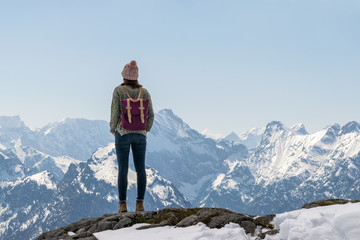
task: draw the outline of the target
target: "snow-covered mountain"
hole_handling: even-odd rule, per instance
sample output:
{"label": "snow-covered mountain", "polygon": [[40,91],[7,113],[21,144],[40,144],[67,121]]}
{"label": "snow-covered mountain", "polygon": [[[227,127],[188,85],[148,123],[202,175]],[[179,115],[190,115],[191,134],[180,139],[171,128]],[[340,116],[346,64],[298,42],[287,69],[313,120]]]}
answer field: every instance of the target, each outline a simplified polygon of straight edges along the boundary
{"label": "snow-covered mountain", "polygon": [[[44,171],[12,181],[0,181],[0,235],[1,239],[32,239],[38,236],[41,232],[62,226],[86,217],[93,217],[118,211],[117,168],[117,163],[114,144],[112,143],[105,147],[98,149],[87,162],[81,162],[71,163],[60,182],[50,171]],[[146,170],[147,174],[147,187],[145,208],[149,210],[155,210],[166,207],[191,207],[190,203],[177,189],[171,182],[160,176],[159,172],[149,166]],[[136,189],[136,173],[130,169],[128,192],[129,199],[128,206],[130,211],[135,209]]]}
{"label": "snow-covered mountain", "polygon": [[345,198],[360,199],[360,128],[358,123],[350,122],[342,126],[336,124],[309,135],[303,127],[296,127],[288,128],[280,122],[271,122],[267,126],[259,145],[249,156],[246,160],[235,161],[232,169],[226,173],[220,174],[212,184],[207,195],[202,201],[203,206],[218,206],[227,207],[239,211],[251,209],[250,213],[260,213],[279,212],[298,208],[302,203],[327,198]]}
{"label": "snow-covered mountain", "polygon": [[114,137],[109,133],[109,125],[108,121],[96,120],[77,119],[67,118],[59,122],[51,123],[40,129],[32,130],[26,126],[21,120],[19,116],[11,117],[4,117],[0,117],[0,149],[12,148],[21,145],[33,148],[44,153],[55,157],[68,156],[75,159],[86,161],[92,153],[96,151],[99,147],[103,147],[109,143],[114,141]]}
{"label": "snow-covered mountain", "polygon": [[[145,205],[146,209],[153,209],[174,206],[189,206],[190,202],[194,206],[215,206],[242,212],[257,214],[280,212],[296,209],[303,203],[326,198],[345,198],[360,199],[360,128],[358,122],[350,122],[342,126],[335,124],[315,133],[309,134],[301,123],[289,128],[278,122],[272,122],[262,129],[252,129],[233,139],[216,139],[209,138],[193,129],[169,109],[164,109],[156,114],[153,128],[148,135],[147,160],[148,185]],[[18,117],[0,117],[0,230],[0,238],[12,239],[16,236],[34,236],[46,230],[76,221],[78,217],[97,216],[107,212],[117,212],[117,166],[113,143],[114,139],[109,132],[109,125],[104,121],[92,121],[80,119],[69,119],[49,125],[39,130],[33,131],[26,127]],[[135,172],[131,170],[129,174],[129,199],[136,199]],[[130,201],[130,209],[134,208],[134,203]]]}
{"label": "snow-covered mountain", "polygon": [[114,141],[114,137],[109,132],[109,126],[108,122],[100,120],[72,119],[68,118],[56,123],[49,124],[43,128],[36,131],[35,137],[22,138],[23,144],[33,147],[38,150],[53,156],[67,156],[84,161],[88,159],[91,154],[97,149],[106,145],[109,143]]}

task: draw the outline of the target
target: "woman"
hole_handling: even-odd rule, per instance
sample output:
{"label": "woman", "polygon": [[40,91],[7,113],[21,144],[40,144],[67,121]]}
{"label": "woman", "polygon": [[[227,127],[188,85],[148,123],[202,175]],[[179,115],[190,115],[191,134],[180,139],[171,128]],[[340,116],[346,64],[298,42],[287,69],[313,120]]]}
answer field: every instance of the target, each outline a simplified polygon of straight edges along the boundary
{"label": "woman", "polygon": [[132,60],[129,64],[126,64],[122,72],[123,79],[123,83],[114,89],[111,108],[110,132],[115,136],[115,144],[119,171],[118,176],[119,204],[119,209],[118,213],[123,212],[127,212],[126,197],[127,186],[128,182],[127,179],[130,147],[132,149],[134,164],[137,175],[137,188],[136,211],[144,211],[143,203],[146,187],[145,157],[146,145],[146,134],[151,129],[154,119],[154,114],[151,99],[149,92],[138,83],[138,69],[136,61]]}

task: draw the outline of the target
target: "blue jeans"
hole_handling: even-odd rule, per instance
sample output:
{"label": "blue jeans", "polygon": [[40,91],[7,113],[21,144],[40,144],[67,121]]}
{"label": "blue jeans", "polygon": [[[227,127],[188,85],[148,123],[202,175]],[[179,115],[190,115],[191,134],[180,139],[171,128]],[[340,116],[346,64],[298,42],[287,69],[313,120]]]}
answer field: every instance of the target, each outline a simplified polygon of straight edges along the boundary
{"label": "blue jeans", "polygon": [[117,157],[118,165],[118,184],[119,198],[120,202],[126,201],[126,196],[128,181],[129,155],[130,151],[130,146],[132,151],[133,155],[134,164],[137,175],[137,199],[141,200],[145,199],[144,198],[146,187],[146,180],[145,163],[146,141],[146,136],[141,134],[133,133],[129,133],[122,136],[116,131],[115,138],[115,145]]}

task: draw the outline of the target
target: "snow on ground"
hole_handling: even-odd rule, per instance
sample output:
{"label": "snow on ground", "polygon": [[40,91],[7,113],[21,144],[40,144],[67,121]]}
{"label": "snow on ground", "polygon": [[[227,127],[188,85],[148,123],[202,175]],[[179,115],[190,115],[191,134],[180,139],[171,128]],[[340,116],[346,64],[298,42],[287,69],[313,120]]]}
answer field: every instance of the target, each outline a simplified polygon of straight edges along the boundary
{"label": "snow on ground", "polygon": [[230,240],[236,240],[249,239],[246,235],[244,230],[237,224],[232,223],[228,224],[222,229],[212,229],[208,228],[205,224],[199,223],[197,225],[185,228],[176,228],[168,226],[148,229],[146,230],[135,230],[139,227],[148,224],[136,224],[129,228],[125,228],[113,231],[110,230],[93,234],[100,240],[109,240],[138,239],[144,239],[153,240],[151,239],[162,240],[162,239],[171,240],[215,240],[223,239]]}
{"label": "snow on ground", "polygon": [[351,203],[344,205],[336,205],[307,209],[303,209],[285,213],[278,214],[275,219],[275,227],[280,229],[280,234],[276,237],[268,239],[270,240],[280,240],[284,239],[291,240],[314,240],[318,239],[325,240],[356,240],[360,239],[360,203]]}
{"label": "snow on ground", "polygon": [[[275,227],[280,229],[280,233],[273,236],[266,236],[265,240],[356,240],[360,240],[360,203],[350,203],[343,205],[336,205],[306,209],[297,210],[276,215],[275,220]],[[252,240],[257,237],[246,235],[244,230],[237,224],[231,223],[220,229],[211,229],[202,223],[197,224],[197,225],[185,228],[177,228],[169,226],[154,228],[143,230],[135,230],[139,227],[148,224],[137,224],[131,227],[112,231],[111,230],[95,233],[93,234],[100,240],[140,239],[157,240],[223,240]]]}

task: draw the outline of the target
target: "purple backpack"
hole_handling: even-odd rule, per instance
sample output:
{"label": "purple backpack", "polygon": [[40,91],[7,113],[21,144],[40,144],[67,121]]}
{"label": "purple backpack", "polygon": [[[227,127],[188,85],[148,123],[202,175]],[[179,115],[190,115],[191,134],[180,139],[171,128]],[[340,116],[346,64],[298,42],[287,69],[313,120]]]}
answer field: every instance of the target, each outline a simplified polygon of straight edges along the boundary
{"label": "purple backpack", "polygon": [[147,99],[142,99],[140,98],[142,90],[142,88],[140,88],[139,94],[137,99],[132,99],[125,87],[123,85],[123,88],[125,92],[128,97],[127,99],[122,99],[121,102],[122,108],[123,110],[121,118],[121,125],[124,129],[131,130],[146,130],[148,111],[148,106],[149,100]]}

